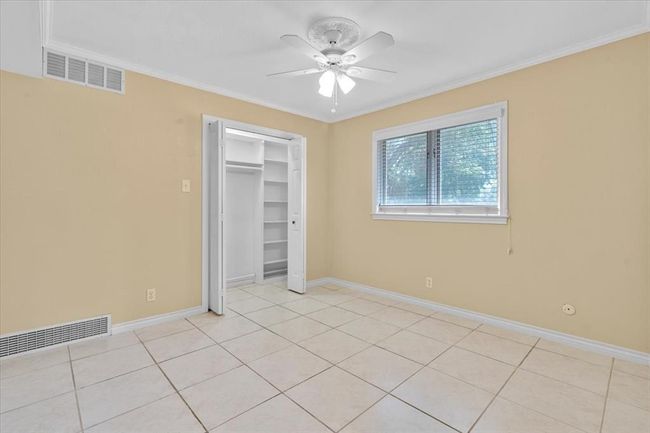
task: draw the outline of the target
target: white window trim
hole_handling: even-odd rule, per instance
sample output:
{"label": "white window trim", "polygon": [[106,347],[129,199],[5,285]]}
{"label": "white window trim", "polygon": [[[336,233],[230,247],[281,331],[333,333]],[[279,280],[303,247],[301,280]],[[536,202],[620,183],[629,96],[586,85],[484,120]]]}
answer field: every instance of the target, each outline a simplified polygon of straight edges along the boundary
{"label": "white window trim", "polygon": [[[508,135],[507,112],[507,101],[504,101],[464,111],[441,116],[426,120],[379,130],[372,132],[372,218],[378,220],[396,220],[471,223],[506,224],[509,216],[508,209],[508,171],[507,156],[508,152],[507,139]],[[498,203],[497,207],[475,206],[382,206],[378,206],[377,161],[378,144],[381,140],[469,123],[482,121],[496,118],[498,123],[499,175],[499,184]]]}

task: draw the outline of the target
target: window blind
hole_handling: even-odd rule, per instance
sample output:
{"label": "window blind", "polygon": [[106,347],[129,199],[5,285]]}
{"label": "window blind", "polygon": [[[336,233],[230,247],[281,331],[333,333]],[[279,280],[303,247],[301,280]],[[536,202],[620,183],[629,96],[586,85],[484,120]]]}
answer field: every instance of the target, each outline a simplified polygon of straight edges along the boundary
{"label": "window blind", "polygon": [[377,198],[379,206],[473,206],[498,207],[499,187],[498,183],[499,169],[498,125],[497,118],[382,140],[379,144],[377,155],[377,185],[378,191]]}
{"label": "window blind", "polygon": [[490,120],[441,129],[436,134],[439,151],[440,189],[440,205],[452,204],[457,205],[491,205],[496,206],[498,202],[498,155],[497,122],[495,118]]}
{"label": "window blind", "polygon": [[419,205],[426,205],[428,201],[427,171],[428,159],[428,133],[423,133],[384,140],[381,145],[380,160],[380,185],[382,185],[382,204],[390,205],[394,204]]}

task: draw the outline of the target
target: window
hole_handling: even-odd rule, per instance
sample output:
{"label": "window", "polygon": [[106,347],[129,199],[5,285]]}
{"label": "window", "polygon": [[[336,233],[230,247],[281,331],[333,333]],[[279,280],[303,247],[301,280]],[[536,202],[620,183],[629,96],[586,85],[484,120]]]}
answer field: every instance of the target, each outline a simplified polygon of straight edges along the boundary
{"label": "window", "polygon": [[507,103],[499,103],[412,124],[378,131],[373,134],[374,158],[374,189],[373,216],[377,219],[401,219],[443,221],[503,223],[507,222],[507,115]]}

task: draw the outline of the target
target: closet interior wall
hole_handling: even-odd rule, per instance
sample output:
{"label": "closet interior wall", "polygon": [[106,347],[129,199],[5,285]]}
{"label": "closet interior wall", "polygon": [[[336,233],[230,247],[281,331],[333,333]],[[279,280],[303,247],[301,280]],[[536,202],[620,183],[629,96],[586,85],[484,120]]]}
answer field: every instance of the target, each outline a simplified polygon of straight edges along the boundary
{"label": "closet interior wall", "polygon": [[288,254],[288,147],[284,144],[225,133],[225,156],[226,168],[224,214],[224,226],[226,285],[230,287],[254,283],[260,283],[269,278],[283,277],[287,276]]}

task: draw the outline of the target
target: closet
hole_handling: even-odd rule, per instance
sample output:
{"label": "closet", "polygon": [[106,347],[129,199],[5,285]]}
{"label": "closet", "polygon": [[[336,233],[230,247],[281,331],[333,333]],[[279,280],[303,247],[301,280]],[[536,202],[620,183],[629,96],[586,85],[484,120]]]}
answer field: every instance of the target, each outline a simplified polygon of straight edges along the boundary
{"label": "closet", "polygon": [[272,137],[268,137],[227,128],[224,135],[225,151],[225,163],[224,238],[226,287],[257,283],[270,279],[286,278],[289,258],[289,225],[295,225],[295,221],[290,221],[289,210],[289,199],[290,147],[287,143],[273,141]]}

